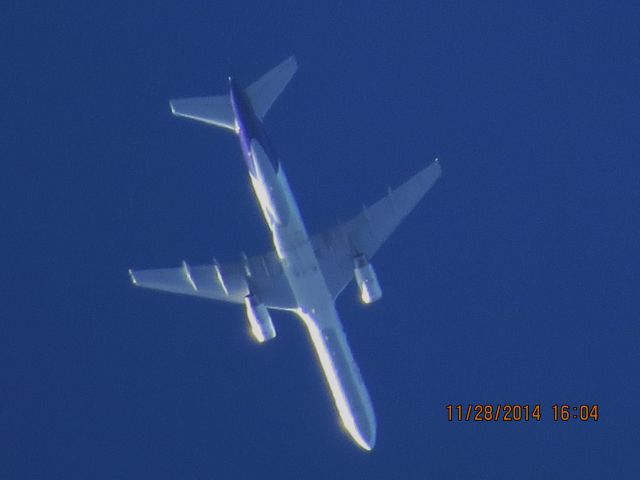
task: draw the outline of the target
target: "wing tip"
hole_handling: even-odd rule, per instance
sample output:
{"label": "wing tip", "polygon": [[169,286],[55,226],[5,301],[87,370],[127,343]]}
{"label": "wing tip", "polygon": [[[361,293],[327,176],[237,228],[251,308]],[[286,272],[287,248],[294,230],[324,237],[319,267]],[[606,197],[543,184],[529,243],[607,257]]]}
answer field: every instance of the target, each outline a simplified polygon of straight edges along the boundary
{"label": "wing tip", "polygon": [[291,65],[294,70],[297,70],[298,68],[298,63],[296,58],[295,55],[291,55],[286,61],[287,62]]}
{"label": "wing tip", "polygon": [[134,286],[138,286],[138,283],[134,273],[132,269],[129,269],[128,272],[129,276],[131,281]]}
{"label": "wing tip", "polygon": [[433,167],[436,169],[438,177],[442,174],[442,166],[440,161],[438,157],[437,156],[434,160],[427,168]]}

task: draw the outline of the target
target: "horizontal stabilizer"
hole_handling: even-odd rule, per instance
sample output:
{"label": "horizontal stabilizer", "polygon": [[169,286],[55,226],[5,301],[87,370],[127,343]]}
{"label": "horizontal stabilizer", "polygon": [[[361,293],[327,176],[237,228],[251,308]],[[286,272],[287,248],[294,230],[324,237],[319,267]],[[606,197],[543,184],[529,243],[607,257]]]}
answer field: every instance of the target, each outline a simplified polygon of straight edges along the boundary
{"label": "horizontal stabilizer", "polygon": [[271,70],[247,88],[246,91],[250,99],[256,115],[262,119],[264,118],[272,105],[285,88],[297,70],[297,63],[294,56],[292,56]]}
{"label": "horizontal stabilizer", "polygon": [[235,118],[229,95],[196,97],[180,99],[175,99],[170,101],[171,110],[174,115],[188,118],[235,131]]}

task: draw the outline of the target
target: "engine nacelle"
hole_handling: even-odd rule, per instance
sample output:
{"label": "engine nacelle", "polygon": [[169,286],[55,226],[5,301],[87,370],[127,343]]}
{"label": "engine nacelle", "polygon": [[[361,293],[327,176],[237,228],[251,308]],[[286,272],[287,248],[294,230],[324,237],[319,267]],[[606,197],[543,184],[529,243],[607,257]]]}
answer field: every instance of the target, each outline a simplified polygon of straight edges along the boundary
{"label": "engine nacelle", "polygon": [[262,343],[275,337],[276,333],[271,317],[266,306],[259,300],[257,296],[253,294],[248,294],[244,300],[247,318],[250,326],[251,333],[257,342]]}
{"label": "engine nacelle", "polygon": [[359,255],[354,258],[354,270],[356,282],[359,288],[361,301],[368,304],[375,302],[380,299],[382,295],[382,291],[375,272],[373,268],[364,255]]}

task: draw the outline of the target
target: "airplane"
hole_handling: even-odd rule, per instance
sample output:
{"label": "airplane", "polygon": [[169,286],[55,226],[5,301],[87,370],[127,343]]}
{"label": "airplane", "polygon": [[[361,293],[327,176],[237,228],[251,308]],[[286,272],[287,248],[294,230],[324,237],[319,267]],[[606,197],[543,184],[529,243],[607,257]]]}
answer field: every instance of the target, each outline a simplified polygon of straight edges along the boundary
{"label": "airplane", "polygon": [[186,98],[170,101],[172,114],[230,130],[238,136],[242,154],[255,195],[272,236],[274,250],[252,257],[244,255],[241,262],[222,265],[214,258],[211,264],[192,266],[185,261],[178,268],[128,270],[132,283],[139,287],[229,302],[244,305],[250,332],[258,343],[274,339],[276,333],[269,309],[293,312],[302,320],[314,348],[342,425],[358,446],[369,452],[375,446],[377,426],[373,405],[359,369],[354,359],[335,306],[336,298],[354,278],[362,301],[366,304],[380,300],[382,291],[373,267],[370,261],[385,241],[441,176],[441,168],[437,159],[394,190],[389,187],[387,195],[351,219],[314,236],[309,236],[283,168],[264,131],[263,120],[276,99],[282,92],[297,70],[296,58],[290,57],[245,89],[234,77],[229,77],[229,93],[224,95]]}

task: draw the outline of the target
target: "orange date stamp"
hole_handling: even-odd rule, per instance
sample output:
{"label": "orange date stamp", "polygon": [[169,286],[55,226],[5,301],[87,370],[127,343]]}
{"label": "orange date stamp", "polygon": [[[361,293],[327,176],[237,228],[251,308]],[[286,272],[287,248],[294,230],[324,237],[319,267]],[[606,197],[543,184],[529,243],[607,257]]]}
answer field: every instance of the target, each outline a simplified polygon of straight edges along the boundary
{"label": "orange date stamp", "polygon": [[[540,404],[508,404],[461,404],[446,404],[447,420],[451,422],[455,421],[462,422],[540,422],[543,417],[543,409]],[[556,422],[580,421],[582,422],[593,421],[597,422],[599,418],[599,404],[579,404],[575,405],[565,404],[553,404],[550,410],[550,418]]]}

